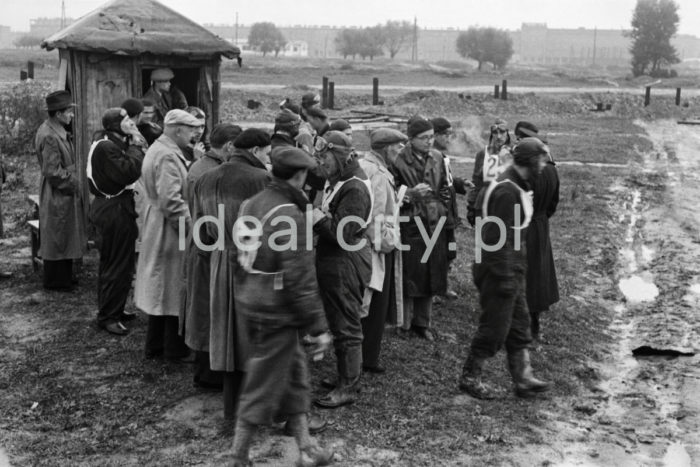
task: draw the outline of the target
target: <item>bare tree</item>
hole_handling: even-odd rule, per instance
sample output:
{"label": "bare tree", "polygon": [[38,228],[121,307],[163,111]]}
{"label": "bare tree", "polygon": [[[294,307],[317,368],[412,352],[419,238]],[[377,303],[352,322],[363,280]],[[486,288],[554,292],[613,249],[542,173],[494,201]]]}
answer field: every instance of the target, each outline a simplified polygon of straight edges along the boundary
{"label": "bare tree", "polygon": [[411,37],[413,33],[413,27],[411,23],[407,21],[387,21],[384,27],[385,46],[392,60],[401,50]]}

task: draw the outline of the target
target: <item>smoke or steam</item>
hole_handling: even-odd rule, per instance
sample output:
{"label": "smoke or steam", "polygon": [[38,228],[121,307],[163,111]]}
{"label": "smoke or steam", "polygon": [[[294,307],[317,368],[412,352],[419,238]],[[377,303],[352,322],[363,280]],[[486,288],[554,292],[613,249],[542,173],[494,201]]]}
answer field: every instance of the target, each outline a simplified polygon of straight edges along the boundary
{"label": "smoke or steam", "polygon": [[479,150],[485,146],[487,142],[483,139],[484,131],[480,119],[475,116],[469,116],[460,122],[453,122],[454,137],[450,142],[447,153],[456,156],[473,156]]}

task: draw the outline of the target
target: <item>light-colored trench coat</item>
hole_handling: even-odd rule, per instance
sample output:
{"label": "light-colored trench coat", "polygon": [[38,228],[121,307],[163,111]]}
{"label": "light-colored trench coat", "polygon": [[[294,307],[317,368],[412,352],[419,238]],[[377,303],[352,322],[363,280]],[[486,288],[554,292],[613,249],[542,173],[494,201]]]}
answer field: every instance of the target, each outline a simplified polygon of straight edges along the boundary
{"label": "light-colored trench coat", "polygon": [[81,187],[77,175],[77,168],[73,146],[63,126],[58,122],[48,118],[38,129],[35,140],[35,147],[41,170],[41,185],[39,210],[41,241],[39,254],[43,259],[52,261],[81,258],[85,254],[87,247],[84,204]]}
{"label": "light-colored trench coat", "polygon": [[[178,316],[180,310],[182,274],[184,264],[186,236],[190,229],[191,219],[188,205],[187,162],[177,144],[166,135],[162,135],[148,150],[144,158],[140,183],[143,190],[143,219],[135,288],[135,302],[137,307],[149,315],[160,316]],[[184,223],[184,231],[180,232],[180,223]],[[181,236],[183,249],[179,249]]]}
{"label": "light-colored trench coat", "polygon": [[[400,241],[400,236],[396,216],[398,212],[398,207],[394,179],[381,155],[369,151],[359,160],[359,164],[369,179],[373,190],[372,220],[368,226],[367,233],[371,242],[372,264],[372,275],[362,304],[368,310],[372,292],[382,292],[385,273],[385,254],[395,250]],[[390,317],[390,321],[399,326],[403,324],[403,291],[401,254],[394,254],[394,275],[396,298],[396,316]]]}

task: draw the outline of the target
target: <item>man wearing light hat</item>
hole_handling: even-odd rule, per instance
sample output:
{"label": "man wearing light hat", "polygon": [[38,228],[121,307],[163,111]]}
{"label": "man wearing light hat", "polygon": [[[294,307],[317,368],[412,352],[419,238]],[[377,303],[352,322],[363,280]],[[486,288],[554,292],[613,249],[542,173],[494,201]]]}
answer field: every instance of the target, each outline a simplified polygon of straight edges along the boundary
{"label": "man wearing light hat", "polygon": [[41,242],[39,253],[43,260],[43,288],[59,290],[70,290],[73,286],[73,260],[81,258],[86,253],[87,241],[84,217],[84,206],[83,189],[78,179],[76,158],[72,141],[66,129],[74,117],[74,105],[71,95],[68,91],[55,91],[46,96],[46,102],[49,118],[38,128],[35,140],[35,148],[41,171],[39,215],[41,235]]}
{"label": "man wearing light hat", "polygon": [[401,326],[403,318],[403,306],[401,256],[396,250],[400,237],[397,218],[399,207],[394,178],[388,167],[397,159],[408,138],[398,130],[387,128],[380,128],[370,132],[370,142],[371,150],[359,159],[359,164],[371,182],[373,194],[372,220],[367,228],[372,256],[372,272],[370,282],[365,292],[363,304],[367,314],[362,320],[362,358],[364,371],[374,373],[382,373],[386,370],[379,362],[382,337],[387,319]]}
{"label": "man wearing light hat", "polygon": [[[527,262],[526,245],[519,245],[526,237],[526,229],[530,223],[532,212],[531,183],[538,178],[548,159],[547,147],[537,138],[523,138],[513,149],[513,164],[508,168],[490,185],[485,194],[482,208],[484,216],[491,216],[499,221],[488,220],[477,223],[476,251],[473,269],[473,280],[479,291],[482,311],[459,382],[459,389],[478,399],[493,399],[493,392],[480,380],[485,360],[492,357],[505,345],[509,367],[517,397],[532,397],[549,389],[550,384],[536,379],[533,375],[528,349],[532,341],[525,285]],[[504,245],[497,249],[486,249],[485,246]]]}
{"label": "man wearing light hat", "polygon": [[[416,116],[409,120],[408,131],[409,142],[401,152],[393,167],[393,171],[397,185],[404,185],[408,188],[401,209],[401,215],[410,217],[410,221],[401,223],[401,233],[402,243],[408,246],[410,250],[402,252],[403,270],[404,316],[403,326],[418,336],[430,341],[435,340],[430,327],[433,296],[445,294],[447,285],[448,249],[444,227],[448,212],[448,198],[443,193],[449,194],[444,160],[441,153],[433,149],[434,131],[431,123],[422,117]],[[426,231],[431,238],[437,236],[433,249],[425,262],[424,257],[428,250],[427,243],[420,231]],[[423,230],[417,224],[416,218],[420,219]]]}
{"label": "man wearing light hat", "polygon": [[184,243],[190,229],[191,217],[187,202],[189,189],[186,176],[189,164],[182,152],[202,125],[198,119],[183,110],[177,109],[167,112],[164,121],[164,133],[149,148],[145,155],[140,182],[144,192],[142,197],[144,216],[137,268],[137,277],[134,295],[136,306],[149,315],[149,320],[146,341],[146,357],[164,356],[169,359],[178,360],[188,356],[189,352],[178,332],[178,320],[181,304],[181,284],[185,253],[179,249],[180,239]]}
{"label": "man wearing light hat", "polygon": [[[325,315],[321,303],[312,253],[306,249],[306,212],[308,199],[302,190],[308,170],[316,167],[316,161],[303,150],[291,147],[275,149],[271,155],[273,179],[265,190],[246,201],[241,208],[241,215],[257,219],[262,228],[256,229],[252,226],[239,229],[237,239],[244,240],[248,234],[257,231],[254,237],[260,245],[255,251],[238,251],[239,269],[235,277],[236,298],[236,312],[245,318],[250,344],[250,354],[238,409],[233,443],[234,467],[250,466],[248,454],[252,438],[259,425],[271,425],[277,415],[283,415],[301,453],[297,465],[309,466],[326,465],[332,461],[333,450],[321,448],[310,436],[308,416],[311,394],[307,358],[302,346],[300,336],[309,335],[314,359],[321,357],[330,344]],[[288,248],[273,248],[273,245],[288,245]]]}
{"label": "man wearing light hat", "polygon": [[152,71],[150,76],[151,86],[148,91],[143,95],[144,99],[149,99],[154,105],[156,111],[152,122],[159,125],[163,125],[164,117],[170,109],[185,109],[187,106],[187,100],[182,92],[172,86],[171,81],[175,76],[173,72],[170,68],[157,68]]}
{"label": "man wearing light hat", "polygon": [[201,229],[193,234],[199,237],[204,245],[221,245],[211,252],[209,320],[210,319],[208,342],[211,370],[223,373],[224,415],[226,419],[233,419],[247,356],[247,339],[243,321],[234,306],[234,295],[233,278],[237,271],[235,263],[236,248],[231,235],[242,202],[263,190],[269,181],[270,177],[265,165],[271,140],[263,129],[246,129],[233,141],[234,151],[229,159],[217,167],[203,174],[194,186],[195,210],[199,216],[211,215],[217,217],[221,205],[224,210],[224,239],[213,222],[204,224]]}

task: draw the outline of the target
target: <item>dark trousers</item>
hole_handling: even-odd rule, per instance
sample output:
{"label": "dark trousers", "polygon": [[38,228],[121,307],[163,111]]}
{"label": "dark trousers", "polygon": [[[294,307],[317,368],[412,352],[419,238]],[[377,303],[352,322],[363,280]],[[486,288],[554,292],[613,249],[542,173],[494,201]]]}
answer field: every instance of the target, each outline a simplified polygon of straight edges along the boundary
{"label": "dark trousers", "polygon": [[178,324],[179,318],[176,316],[155,316],[149,315],[146,339],[146,347],[145,349],[147,356],[156,356],[161,354],[167,358],[178,358],[186,356],[189,351],[178,331]]}
{"label": "dark trousers", "polygon": [[70,289],[73,285],[72,281],[73,263],[73,259],[66,259],[64,260],[43,260],[43,286],[47,289]]}
{"label": "dark trousers", "polygon": [[[518,274],[515,279],[509,279],[509,287],[503,287],[500,282],[504,280],[484,270],[480,273],[474,275],[479,277],[477,286],[480,294],[481,313],[478,329],[471,343],[471,354],[477,358],[488,358],[494,356],[505,344],[506,350],[510,353],[517,350],[528,348],[532,340],[530,326],[530,316],[526,301],[525,274]],[[508,294],[502,291],[508,289]]]}
{"label": "dark trousers", "polygon": [[390,309],[394,309],[396,305],[395,294],[396,294],[394,276],[394,251],[385,255],[385,274],[382,288],[382,292],[373,291],[369,309],[368,316],[362,319],[362,331],[363,335],[362,348],[362,357],[363,365],[367,367],[375,367],[379,365],[379,357],[381,349],[381,343],[388,314]]}
{"label": "dark trousers", "polygon": [[310,386],[307,359],[300,342],[298,328],[283,328],[271,329],[252,323],[248,323],[250,349],[250,355],[247,363],[238,410],[238,419],[254,425],[268,425],[272,423],[276,415],[290,415],[306,413],[310,410]]}
{"label": "dark trousers", "polygon": [[100,250],[100,259],[98,275],[98,321],[106,323],[120,321],[125,307],[133,276],[135,263],[134,248],[138,233],[133,206],[133,198],[129,197],[111,199],[95,198],[91,207],[91,219],[101,237]]}
{"label": "dark trousers", "polygon": [[223,384],[223,373],[221,372],[211,370],[210,363],[210,356],[209,352],[198,351],[195,353],[194,376],[194,382],[199,383],[205,386],[219,386]]}

